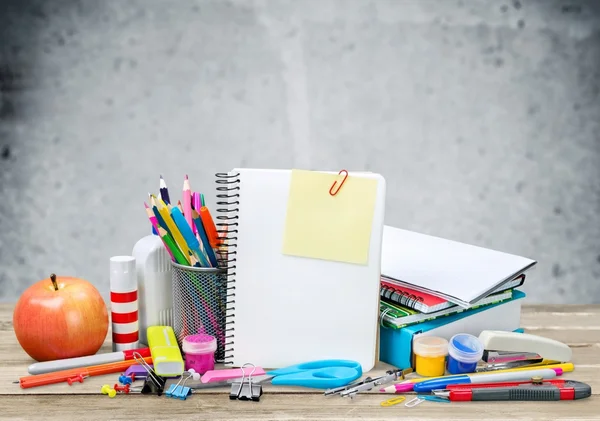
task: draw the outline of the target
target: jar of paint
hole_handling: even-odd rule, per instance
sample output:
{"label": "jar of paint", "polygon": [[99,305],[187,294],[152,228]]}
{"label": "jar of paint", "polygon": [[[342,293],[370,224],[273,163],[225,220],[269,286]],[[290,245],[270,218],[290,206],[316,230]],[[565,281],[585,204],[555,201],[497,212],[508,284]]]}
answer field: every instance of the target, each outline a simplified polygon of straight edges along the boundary
{"label": "jar of paint", "polygon": [[444,338],[429,336],[419,336],[413,340],[413,352],[415,355],[415,370],[417,374],[427,377],[441,376],[445,375],[446,357],[448,353],[448,341]]}
{"label": "jar of paint", "polygon": [[182,342],[182,350],[185,355],[185,370],[194,369],[198,374],[203,374],[208,371],[214,369],[214,355],[217,348],[217,342],[215,337],[207,334],[197,334],[185,336]]}
{"label": "jar of paint", "polygon": [[447,369],[450,374],[454,374],[471,373],[475,372],[477,364],[482,357],[483,353],[483,346],[477,337],[469,334],[456,334],[450,339],[448,347],[448,356]]}

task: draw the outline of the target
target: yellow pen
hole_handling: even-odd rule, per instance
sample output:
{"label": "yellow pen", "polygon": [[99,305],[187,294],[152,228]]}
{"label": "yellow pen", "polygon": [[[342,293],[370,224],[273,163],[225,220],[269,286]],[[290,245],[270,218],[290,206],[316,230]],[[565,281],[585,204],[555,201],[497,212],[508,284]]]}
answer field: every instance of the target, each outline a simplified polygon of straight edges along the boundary
{"label": "yellow pen", "polygon": [[[521,371],[529,371],[543,369],[561,368],[563,372],[571,372],[575,369],[573,363],[560,363],[558,364],[551,364],[540,366],[540,365],[520,367],[509,369],[496,370],[489,372],[470,373],[469,376],[484,375],[494,373],[503,373]],[[380,389],[380,392],[389,393],[399,393],[412,391],[415,383],[431,380],[440,379],[449,376],[439,376],[437,377],[427,377],[408,379],[402,382]]]}

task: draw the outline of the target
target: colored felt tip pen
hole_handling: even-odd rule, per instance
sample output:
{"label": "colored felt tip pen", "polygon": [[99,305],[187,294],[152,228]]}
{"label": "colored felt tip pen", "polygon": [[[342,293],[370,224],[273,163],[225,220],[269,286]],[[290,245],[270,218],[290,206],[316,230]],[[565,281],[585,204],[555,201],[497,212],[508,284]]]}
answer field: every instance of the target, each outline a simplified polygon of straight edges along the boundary
{"label": "colored felt tip pen", "polygon": [[134,359],[133,354],[137,352],[142,358],[151,357],[150,348],[141,348],[93,355],[81,357],[64,359],[42,362],[31,364],[28,368],[29,374],[33,375],[49,373],[58,371],[103,364],[125,361]]}
{"label": "colored felt tip pen", "polygon": [[497,387],[490,385],[480,388],[453,388],[449,390],[447,397],[450,401],[551,401],[583,399],[591,396],[591,387],[587,384],[581,382],[570,380],[566,380],[558,382],[551,381],[538,384],[530,383],[515,385],[501,385]]}
{"label": "colored felt tip pen", "polygon": [[474,384],[500,382],[526,380],[536,376],[540,376],[544,379],[550,379],[554,378],[558,375],[562,375],[563,370],[559,368],[552,369],[546,368],[545,369],[486,374],[468,374],[442,377],[413,384],[413,390],[418,393],[425,392],[430,392],[433,390],[446,388],[450,385],[461,384]]}

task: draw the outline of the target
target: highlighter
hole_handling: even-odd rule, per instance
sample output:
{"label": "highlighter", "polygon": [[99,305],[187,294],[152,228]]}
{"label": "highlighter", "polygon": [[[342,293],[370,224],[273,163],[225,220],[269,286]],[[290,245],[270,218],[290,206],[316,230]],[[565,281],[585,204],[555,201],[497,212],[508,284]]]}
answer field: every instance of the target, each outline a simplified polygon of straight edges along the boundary
{"label": "highlighter", "polygon": [[150,326],[147,330],[148,345],[151,353],[154,369],[157,375],[167,377],[171,377],[180,376],[184,371],[184,363],[180,349],[172,327],[170,326]]}

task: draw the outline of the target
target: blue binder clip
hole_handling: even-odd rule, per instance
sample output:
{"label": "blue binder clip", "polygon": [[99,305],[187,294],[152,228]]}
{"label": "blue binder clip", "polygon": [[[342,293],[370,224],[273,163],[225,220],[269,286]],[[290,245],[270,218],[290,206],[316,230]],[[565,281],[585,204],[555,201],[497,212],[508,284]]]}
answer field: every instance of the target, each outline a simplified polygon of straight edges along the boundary
{"label": "blue binder clip", "polygon": [[171,384],[165,394],[168,397],[174,398],[182,400],[186,400],[187,396],[192,395],[192,388],[185,386],[185,382],[191,378],[195,380],[199,380],[201,376],[192,369],[187,371],[187,377],[183,374],[177,383]]}
{"label": "blue binder clip", "polygon": [[192,391],[189,387],[185,386],[179,386],[176,391],[172,396],[181,400],[186,400],[187,396],[191,395]]}

